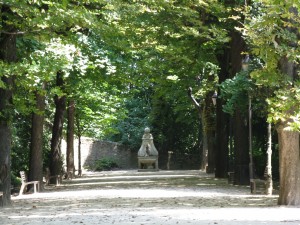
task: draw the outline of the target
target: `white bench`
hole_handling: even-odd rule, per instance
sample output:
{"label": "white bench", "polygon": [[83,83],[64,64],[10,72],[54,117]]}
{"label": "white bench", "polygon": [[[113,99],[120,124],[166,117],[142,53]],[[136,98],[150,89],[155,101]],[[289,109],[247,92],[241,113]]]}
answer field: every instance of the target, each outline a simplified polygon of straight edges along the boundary
{"label": "white bench", "polygon": [[24,171],[20,171],[20,173],[22,184],[20,190],[19,195],[23,195],[24,191],[27,186],[32,184],[34,187],[34,193],[37,193],[40,189],[40,182],[38,181],[29,181],[28,183],[26,173]]}

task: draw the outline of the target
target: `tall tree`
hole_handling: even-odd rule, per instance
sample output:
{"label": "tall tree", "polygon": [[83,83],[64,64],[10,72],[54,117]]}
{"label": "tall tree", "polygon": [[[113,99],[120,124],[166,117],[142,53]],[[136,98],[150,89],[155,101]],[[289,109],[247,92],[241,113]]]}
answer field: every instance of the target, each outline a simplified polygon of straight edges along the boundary
{"label": "tall tree", "polygon": [[[100,1],[96,1],[92,3],[88,3],[84,2],[80,3],[76,3],[69,1],[57,2],[33,1],[27,1],[17,2],[8,0],[6,2],[15,13],[19,15],[19,21],[13,20],[9,22],[16,23],[21,33],[26,37],[28,42],[35,42],[35,39],[38,39],[41,45],[53,47],[55,49],[53,42],[58,39],[65,43],[67,47],[71,46],[66,44],[78,41],[78,33],[83,32],[88,33],[88,28],[92,28],[91,24],[97,27],[96,23],[90,22],[99,16],[101,8],[105,5]],[[54,82],[56,75],[53,75],[53,70],[56,74],[59,71],[67,72],[71,70],[72,58],[66,59],[69,55],[64,58],[60,56],[57,52],[61,52],[65,50],[60,49],[57,51],[45,51],[45,49],[40,48],[35,51],[44,56],[34,60],[28,59],[30,66],[35,70],[34,79],[24,83],[24,85],[32,85],[32,83]],[[40,177],[41,171],[33,169],[34,165],[30,165],[30,173],[29,180],[32,177]],[[48,75],[44,75],[45,71],[46,70],[39,65],[46,63],[51,64],[52,69]],[[61,91],[55,87],[50,91],[60,97]],[[19,45],[19,52],[29,52],[22,48],[22,45]],[[34,162],[38,161],[42,163],[42,159],[38,160],[35,158],[30,161]],[[36,157],[42,154],[31,154]],[[52,141],[52,146],[56,146]],[[21,54],[24,58],[25,54]],[[51,58],[48,53],[53,57]],[[47,20],[43,19],[47,17]],[[37,84],[36,86],[42,86]]]}
{"label": "tall tree", "polygon": [[[217,53],[217,55],[221,69],[219,74],[221,83],[228,79],[234,78],[241,70],[243,55],[246,50],[246,44],[241,33],[236,31],[235,28],[240,26],[240,22],[244,20],[244,18],[239,10],[234,10],[237,8],[244,8],[248,1],[240,1],[230,0],[228,1],[224,1],[224,7],[228,8],[227,20],[226,18],[227,23],[225,28],[228,32],[229,42],[225,49],[221,47],[221,51]],[[248,140],[248,126],[243,122],[247,119],[247,115],[237,103],[232,115],[232,121],[234,121],[232,129],[233,130],[234,146],[234,182],[237,184],[249,184],[249,163]],[[220,142],[228,145],[229,129],[229,117],[220,111],[220,106],[219,104],[217,114],[217,125],[224,125],[219,132],[224,132],[228,137],[223,137],[219,134],[217,134],[219,144],[218,145],[218,153],[225,158],[222,159],[224,160],[228,159],[228,147],[220,147]],[[229,166],[225,169],[226,163],[221,163],[222,167],[216,170],[218,175],[224,176],[225,174],[220,170],[223,166],[226,172]],[[237,22],[231,19],[236,17],[240,20]],[[221,117],[225,121],[220,121]],[[219,163],[221,159],[217,159]]]}
{"label": "tall tree", "polygon": [[69,174],[73,177],[75,171],[74,162],[74,136],[75,116],[75,102],[73,99],[69,99],[68,101],[67,116],[68,121],[67,122],[67,151],[66,156],[67,168],[68,176]]}
{"label": "tall tree", "polygon": [[192,90],[193,89],[189,88],[188,93],[189,96],[196,107],[198,111],[198,114],[201,131],[199,131],[202,135],[202,149],[200,152],[201,157],[200,168],[202,170],[206,170],[207,173],[214,173],[215,171],[215,144],[214,146],[215,140],[214,134],[215,130],[215,124],[214,120],[211,115],[212,114],[211,109],[212,109],[211,104],[212,106],[211,97],[212,95],[209,91],[209,93],[203,101],[204,102],[200,103],[196,100],[192,94]]}
{"label": "tall tree", "polygon": [[[241,108],[237,104],[235,111],[233,115],[234,125],[233,127],[234,133],[234,183],[242,185],[249,184],[249,153],[248,149],[249,144],[248,139],[248,126],[244,123],[245,119],[247,120],[246,114],[242,112]],[[246,52],[246,45],[241,33],[236,31],[231,31],[230,54],[230,59],[229,63],[231,66],[230,71],[231,77],[234,77],[237,73],[241,71],[242,67],[242,62],[244,57],[242,52]]]}
{"label": "tall tree", "polygon": [[11,204],[11,169],[10,164],[11,144],[12,140],[10,123],[11,125],[12,105],[13,71],[11,71],[12,66],[17,60],[17,51],[16,40],[17,30],[14,25],[10,23],[10,18],[15,16],[9,7],[5,5],[1,5],[1,24],[2,30],[0,36],[0,57],[2,68],[5,68],[0,75],[0,119],[0,179],[2,184],[3,194],[3,206],[7,206]]}
{"label": "tall tree", "polygon": [[[55,176],[57,175],[61,175],[62,169],[62,164],[63,166],[61,155],[61,148],[60,148],[62,136],[63,127],[64,119],[64,115],[66,108],[66,96],[62,91],[60,95],[56,94],[54,98],[55,104],[55,112],[53,125],[52,130],[51,148],[50,163],[50,171],[51,175]],[[64,88],[64,79],[62,70],[57,72],[56,83],[56,87],[63,91]]]}
{"label": "tall tree", "polygon": [[[294,130],[290,128],[290,123],[296,122],[293,116],[292,116],[284,120],[279,121],[278,125],[277,130],[279,137],[279,151],[280,181],[280,191],[278,203],[281,205],[300,205],[300,145],[299,130]],[[283,57],[280,61],[280,71],[288,77],[292,84],[285,87],[287,91],[293,91],[295,82],[299,79],[298,73],[299,71],[295,62],[292,61],[286,57]],[[299,106],[297,103],[295,106],[291,106],[285,113],[288,115],[292,115],[299,114]],[[291,12],[297,15],[295,8],[291,8]]]}
{"label": "tall tree", "polygon": [[[204,100],[211,93],[216,89],[217,66],[216,65],[217,61],[214,50],[229,40],[224,29],[217,29],[218,24],[217,15],[223,11],[223,6],[216,1],[209,1],[209,5],[206,1],[199,2],[190,0],[182,2],[143,2],[131,4],[127,2],[122,7],[120,15],[120,20],[114,22],[120,24],[124,23],[125,31],[128,35],[128,40],[134,48],[130,53],[133,57],[134,72],[132,76],[133,81],[143,82],[143,85],[151,85],[156,93],[153,97],[154,101],[166,101],[166,104],[159,104],[163,106],[172,104],[175,116],[174,121],[180,121],[188,123],[186,119],[192,109],[193,105],[191,101],[187,102],[187,96],[184,92],[189,86],[193,88],[195,99],[200,99]],[[125,8],[133,12],[129,15],[124,16]],[[204,82],[200,83],[198,77],[204,77]],[[131,39],[131,34],[135,34]],[[198,136],[193,136],[197,140]],[[170,137],[164,140],[172,139]],[[164,135],[167,133],[160,132]]]}
{"label": "tall tree", "polygon": [[[295,122],[299,124],[300,123],[299,118],[292,116],[283,121],[283,120],[280,121],[277,129],[279,137],[280,163],[280,193],[278,203],[281,205],[300,205],[300,136],[299,129],[290,129],[290,123]],[[279,68],[282,73],[286,75],[291,83],[286,86],[287,91],[293,91],[294,87],[299,90],[299,58],[297,63],[294,58],[289,58],[289,55],[284,55],[279,62]],[[300,33],[298,28],[300,24],[299,17],[300,4],[296,5],[292,4],[287,7],[287,14],[292,18],[286,21],[291,25],[284,27],[285,31],[296,38],[294,41],[287,43],[291,49],[298,48],[298,54],[299,52],[299,41],[295,42],[300,39]],[[297,104],[284,111],[288,115],[299,115],[299,104]]]}
{"label": "tall tree", "polygon": [[[230,123],[229,114],[223,111],[224,100],[220,98],[217,98],[216,105],[216,140],[215,165],[216,163],[215,176],[217,178],[225,178],[228,176],[229,164],[229,145],[230,127]],[[229,57],[230,49],[223,47],[217,55],[218,63],[219,61],[220,71],[218,75],[219,79],[219,84],[223,83],[227,79],[229,78]],[[220,87],[217,92],[220,96]]]}
{"label": "tall tree", "polygon": [[[292,1],[286,1],[282,2],[273,0],[266,0],[262,2],[258,1],[253,1],[253,11],[249,11],[250,15],[245,26],[244,32],[252,45],[252,53],[264,61],[263,66],[251,73],[252,77],[254,77],[258,85],[265,86],[273,90],[275,94],[267,99],[269,106],[269,121],[273,121],[277,126],[279,146],[280,164],[280,190],[278,203],[281,205],[300,205],[300,166],[299,153],[300,155],[299,136],[300,127],[299,118],[299,70],[298,66],[299,62],[299,18],[298,13],[300,5]],[[260,39],[256,40],[257,35],[260,35]]]}
{"label": "tall tree", "polygon": [[[201,170],[205,170],[208,163],[208,151],[209,153],[208,146],[208,142],[207,131],[206,133],[203,125],[203,121],[205,123],[204,119],[203,118],[203,104],[198,102],[192,94],[192,88],[190,87],[188,91],[188,94],[196,108],[198,112],[199,126],[199,133],[201,134],[200,141],[201,139],[200,152],[200,160],[201,158],[200,164],[200,168]],[[202,149],[201,147],[202,145]]]}
{"label": "tall tree", "polygon": [[[44,122],[45,102],[45,98],[44,94],[40,93],[37,90],[35,94],[36,102],[36,110],[32,114],[31,140],[30,152],[29,173],[29,180],[36,180],[40,181],[40,184],[44,183],[43,182],[43,140]],[[44,186],[40,185],[41,190]],[[45,84],[44,87],[45,89]]]}

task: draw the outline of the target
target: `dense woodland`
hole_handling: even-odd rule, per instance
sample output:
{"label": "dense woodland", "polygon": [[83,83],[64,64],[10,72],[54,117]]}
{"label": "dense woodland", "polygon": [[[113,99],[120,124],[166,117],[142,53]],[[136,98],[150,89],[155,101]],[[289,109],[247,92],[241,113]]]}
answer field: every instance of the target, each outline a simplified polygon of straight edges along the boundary
{"label": "dense woodland", "polygon": [[[3,194],[3,206],[11,205],[11,185],[16,183],[20,170],[28,171],[29,179],[42,181],[45,168],[49,167],[52,175],[60,175],[63,167],[60,151],[61,138],[67,139],[67,172],[81,174],[81,168],[74,164],[74,148],[80,147],[73,144],[74,138],[88,137],[119,142],[129,146],[133,151],[137,151],[144,128],[150,126],[162,162],[167,159],[169,150],[173,152],[173,157],[178,161],[198,159],[200,169],[206,169],[207,173],[215,173],[216,178],[226,178],[229,171],[234,171],[234,183],[248,186],[256,176],[279,181],[280,191],[278,205],[300,205],[300,142],[299,138],[300,124],[300,93],[299,64],[300,22],[298,12],[300,7],[299,0],[142,0],[138,1],[108,0],[53,1],[37,0],[1,0],[0,49],[0,184]],[[212,95],[217,98],[215,106],[212,100]]]}

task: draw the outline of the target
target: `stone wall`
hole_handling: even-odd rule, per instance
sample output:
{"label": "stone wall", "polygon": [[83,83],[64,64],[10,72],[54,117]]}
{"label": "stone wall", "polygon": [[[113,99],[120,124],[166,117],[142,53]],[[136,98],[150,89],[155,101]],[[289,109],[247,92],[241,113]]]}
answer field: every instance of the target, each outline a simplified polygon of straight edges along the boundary
{"label": "stone wall", "polygon": [[[93,168],[95,161],[105,158],[114,160],[120,168],[125,169],[137,169],[138,164],[137,163],[137,152],[133,152],[130,150],[119,144],[114,142],[104,141],[97,140],[89,138],[82,138],[81,143],[81,161],[82,169]],[[74,140],[74,159],[75,169],[78,170],[78,140]],[[64,161],[64,165],[66,166],[66,143],[63,139],[61,148]]]}
{"label": "stone wall", "polygon": [[[120,169],[138,169],[138,165],[137,154],[139,149],[136,149],[136,151],[130,150],[119,144],[114,142],[104,141],[97,140],[89,138],[82,138],[81,151],[81,160],[82,170],[89,168],[94,168],[94,164],[96,160],[103,159],[112,159],[119,165]],[[200,164],[200,154],[193,154],[189,155],[183,154],[173,154],[171,159],[169,168],[173,170],[181,169],[198,169]],[[168,153],[157,149],[159,154],[159,158],[158,162],[159,164],[158,168],[163,170],[167,169]],[[74,140],[74,157],[75,169],[78,170],[78,140]],[[66,142],[62,140],[62,153],[64,161],[64,166],[66,166]]]}

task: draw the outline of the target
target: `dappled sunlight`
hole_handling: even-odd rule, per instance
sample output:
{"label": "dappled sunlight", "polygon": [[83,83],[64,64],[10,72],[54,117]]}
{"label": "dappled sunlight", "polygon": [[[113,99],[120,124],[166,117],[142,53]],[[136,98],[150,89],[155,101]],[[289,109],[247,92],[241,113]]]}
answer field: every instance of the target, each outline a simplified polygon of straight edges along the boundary
{"label": "dappled sunlight", "polygon": [[195,184],[198,186],[216,186],[216,184],[208,184],[204,183]]}
{"label": "dappled sunlight", "polygon": [[206,224],[223,221],[229,224],[246,224],[255,221],[259,224],[279,223],[283,221],[294,221],[290,224],[300,220],[300,215],[292,208],[285,208],[276,206],[278,196],[251,195],[249,187],[243,186],[234,186],[227,183],[226,179],[216,179],[203,173],[185,171],[186,177],[181,170],[177,175],[175,171],[167,173],[143,174],[139,177],[139,173],[135,172],[117,172],[114,178],[111,171],[105,180],[102,173],[66,181],[59,187],[50,187],[44,192],[13,197],[13,210],[5,209],[0,213],[0,220],[6,225],[23,225],[28,224],[39,225],[43,224],[52,225],[69,225],[78,223],[88,225],[113,224],[198,224],[205,220]]}
{"label": "dappled sunlight", "polygon": [[284,208],[280,207],[272,208],[202,208],[198,209],[194,208],[172,208],[150,207],[151,208],[135,209],[126,208],[104,209],[99,208],[73,209],[68,211],[58,212],[54,214],[48,213],[42,213],[38,211],[30,215],[17,215],[9,217],[10,224],[18,223],[19,224],[25,224],[29,223],[35,225],[44,223],[47,224],[73,224],[80,223],[92,225],[101,224],[185,224],[198,224],[203,222],[216,224],[221,220],[221,224],[248,224],[280,224],[284,222],[286,224],[299,224],[298,208]]}
{"label": "dappled sunlight", "polygon": [[153,183],[154,181],[147,180],[145,181],[133,181],[127,180],[129,181],[113,181],[105,182],[105,181],[100,183],[98,182],[93,182],[95,183],[90,182],[86,183],[71,183],[66,186],[70,186],[68,187],[77,186],[83,186],[88,185],[88,186],[92,185],[103,186],[101,185],[116,184],[127,184],[125,183],[132,184],[138,184]]}

